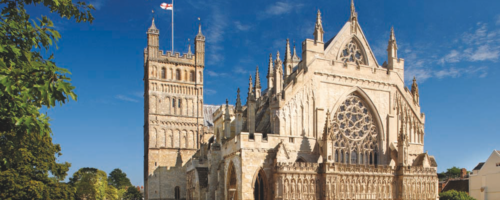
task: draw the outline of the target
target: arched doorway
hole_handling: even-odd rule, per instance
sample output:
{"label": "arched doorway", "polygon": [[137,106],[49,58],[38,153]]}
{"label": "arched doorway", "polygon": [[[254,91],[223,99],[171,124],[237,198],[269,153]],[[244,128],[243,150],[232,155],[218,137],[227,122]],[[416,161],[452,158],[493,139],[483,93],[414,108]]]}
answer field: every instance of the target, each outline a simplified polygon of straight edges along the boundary
{"label": "arched doorway", "polygon": [[231,162],[228,169],[227,180],[227,200],[236,200],[238,199],[237,184],[236,174],[233,163]]}
{"label": "arched doorway", "polygon": [[267,195],[267,187],[265,173],[261,168],[255,178],[254,185],[254,200],[265,200]]}

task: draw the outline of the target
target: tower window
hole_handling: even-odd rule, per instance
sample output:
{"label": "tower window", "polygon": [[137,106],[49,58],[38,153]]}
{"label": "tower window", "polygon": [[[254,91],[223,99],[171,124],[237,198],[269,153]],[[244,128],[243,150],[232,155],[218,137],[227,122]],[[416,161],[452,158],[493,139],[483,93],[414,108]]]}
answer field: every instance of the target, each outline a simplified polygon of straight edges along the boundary
{"label": "tower window", "polygon": [[172,107],[175,108],[176,104],[176,99],[172,99]]}
{"label": "tower window", "polygon": [[180,82],[181,78],[181,72],[178,68],[176,71],[176,80],[179,80]]}
{"label": "tower window", "polygon": [[195,80],[195,73],[196,72],[192,71],[190,73],[190,80],[191,82],[195,82],[196,78]]}
{"label": "tower window", "polygon": [[178,108],[182,107],[181,106],[182,100],[180,98],[178,101]]}
{"label": "tower window", "polygon": [[163,68],[161,70],[161,77],[162,79],[166,79],[166,70],[167,69]]}

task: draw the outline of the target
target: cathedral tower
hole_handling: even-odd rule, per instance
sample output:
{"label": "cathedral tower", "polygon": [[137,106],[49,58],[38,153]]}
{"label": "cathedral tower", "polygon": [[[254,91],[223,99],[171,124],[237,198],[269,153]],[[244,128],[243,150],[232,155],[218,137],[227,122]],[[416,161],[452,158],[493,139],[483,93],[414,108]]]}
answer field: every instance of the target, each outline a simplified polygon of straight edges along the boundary
{"label": "cathedral tower", "polygon": [[144,80],[145,85],[144,102],[145,111],[144,116],[144,167],[145,195],[146,199],[172,199],[185,198],[186,192],[186,181],[185,164],[194,153],[199,149],[202,137],[203,121],[203,75],[205,51],[205,37],[201,31],[201,24],[195,39],[195,54],[192,54],[189,47],[188,53],[183,54],[169,51],[165,53],[159,50],[159,31],[156,27],[153,20],[152,24],[147,33],[148,43],[144,53],[145,60],[144,71],[145,75]]}

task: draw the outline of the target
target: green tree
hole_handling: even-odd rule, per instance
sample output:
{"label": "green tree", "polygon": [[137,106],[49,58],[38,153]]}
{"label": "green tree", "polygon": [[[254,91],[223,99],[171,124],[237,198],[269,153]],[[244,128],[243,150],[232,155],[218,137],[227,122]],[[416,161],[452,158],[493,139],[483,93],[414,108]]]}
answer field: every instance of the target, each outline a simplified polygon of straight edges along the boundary
{"label": "green tree", "polygon": [[108,185],[106,188],[106,200],[117,200],[119,199],[118,190],[114,187],[112,185]]}
{"label": "green tree", "polygon": [[134,187],[129,187],[126,192],[124,196],[124,199],[129,200],[142,200],[142,195],[138,189]]}
{"label": "green tree", "polygon": [[[91,22],[93,18],[90,12],[95,8],[91,5],[81,2],[74,3],[70,0],[0,0],[0,143],[0,199],[59,199],[55,197],[68,196],[66,185],[60,185],[59,181],[64,179],[70,166],[70,163],[56,163],[56,156],[62,155],[60,146],[52,143],[49,117],[41,113],[40,109],[44,107],[49,108],[53,107],[58,103],[62,105],[70,98],[76,100],[76,96],[73,91],[74,87],[69,83],[70,79],[66,76],[69,72],[65,69],[57,67],[54,61],[54,56],[46,53],[61,36],[54,28],[52,21],[47,16],[40,16],[34,21],[24,8],[29,5],[45,6],[53,13],[68,19],[73,19],[77,22]],[[49,178],[49,174],[53,175],[57,181],[53,181]],[[53,190],[54,186],[59,189]],[[54,193],[58,191],[63,193]]]}
{"label": "green tree", "polygon": [[448,190],[450,191],[443,192],[439,194],[439,199],[442,200],[476,200],[475,198],[471,197],[465,192],[461,191],[459,192],[455,190]]}
{"label": "green tree", "polygon": [[108,177],[108,184],[113,186],[118,189],[126,188],[127,187],[132,187],[132,185],[130,181],[127,177],[126,173],[122,172],[118,167],[111,172],[110,173]]}
{"label": "green tree", "polygon": [[118,192],[118,199],[120,199],[120,200],[125,198],[125,194],[127,190],[128,189],[123,188],[121,189],[119,189]]}
{"label": "green tree", "polygon": [[105,199],[106,195],[107,179],[106,173],[104,171],[93,168],[82,168],[75,172],[69,183],[75,187],[76,191],[75,195],[77,199],[90,199],[101,200]]}
{"label": "green tree", "polygon": [[449,168],[447,169],[446,173],[447,177],[454,178],[459,177],[461,172],[461,169],[454,166],[455,167]]}

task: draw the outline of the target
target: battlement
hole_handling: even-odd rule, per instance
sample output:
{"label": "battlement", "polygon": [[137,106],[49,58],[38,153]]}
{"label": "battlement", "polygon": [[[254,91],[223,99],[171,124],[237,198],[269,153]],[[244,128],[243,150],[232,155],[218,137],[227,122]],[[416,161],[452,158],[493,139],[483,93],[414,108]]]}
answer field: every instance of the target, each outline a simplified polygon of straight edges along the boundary
{"label": "battlement", "polygon": [[275,166],[276,171],[280,172],[284,172],[288,173],[293,172],[298,172],[302,173],[307,172],[317,173],[320,166],[320,164],[318,163],[298,162],[291,163],[287,163],[278,162]]}
{"label": "battlement", "polygon": [[330,164],[325,164],[325,172],[328,173],[366,173],[387,174],[394,174],[395,170],[390,166],[386,165],[370,165],[354,164],[336,163],[332,163]]}
{"label": "battlement", "polygon": [[159,50],[158,55],[159,55],[157,60],[159,61],[163,61],[177,63],[187,64],[191,65],[195,65],[195,55],[191,53],[186,53],[182,54],[178,52],[166,51],[165,53],[163,50]]}

